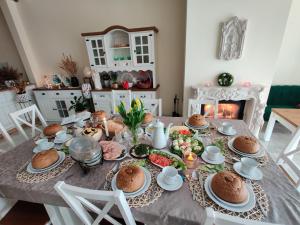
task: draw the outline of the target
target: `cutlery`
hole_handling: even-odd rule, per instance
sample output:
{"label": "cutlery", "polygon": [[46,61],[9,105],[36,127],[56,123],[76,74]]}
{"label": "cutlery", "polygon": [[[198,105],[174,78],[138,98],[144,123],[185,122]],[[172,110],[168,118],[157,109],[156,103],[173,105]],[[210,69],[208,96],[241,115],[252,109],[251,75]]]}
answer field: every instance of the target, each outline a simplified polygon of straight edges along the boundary
{"label": "cutlery", "polygon": [[119,170],[120,166],[120,162],[117,162],[116,164],[112,169],[113,174],[116,174]]}

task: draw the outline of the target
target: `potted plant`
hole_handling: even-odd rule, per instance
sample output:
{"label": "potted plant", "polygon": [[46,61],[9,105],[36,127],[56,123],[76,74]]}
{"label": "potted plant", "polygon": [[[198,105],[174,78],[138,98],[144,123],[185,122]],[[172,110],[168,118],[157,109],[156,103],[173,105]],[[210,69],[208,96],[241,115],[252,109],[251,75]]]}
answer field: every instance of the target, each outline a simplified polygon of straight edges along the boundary
{"label": "potted plant", "polygon": [[103,84],[104,82],[104,87],[109,87],[110,83],[110,76],[106,73],[105,72],[102,76]]}
{"label": "potted plant", "polygon": [[19,104],[20,103],[28,102],[30,99],[29,95],[26,93],[26,89],[27,83],[26,81],[22,81],[18,82],[15,86],[16,92],[16,100]]}
{"label": "potted plant", "polygon": [[138,130],[145,116],[145,112],[143,103],[137,98],[132,100],[131,105],[129,111],[126,111],[125,102],[124,104],[123,100],[119,106],[117,106],[117,111],[123,119],[123,122],[128,128],[131,133],[132,139],[132,144],[135,145],[138,143]]}
{"label": "potted plant", "polygon": [[22,73],[19,73],[17,69],[15,69],[11,66],[7,65],[8,66],[2,66],[4,67],[0,68],[0,82],[1,84],[5,84],[8,87],[13,87],[16,83],[22,76]]}
{"label": "potted plant", "polygon": [[75,113],[83,112],[83,111],[91,109],[90,108],[90,106],[88,101],[82,96],[79,97],[79,98],[76,96],[74,96],[74,100],[71,100],[71,106],[69,107],[69,111],[70,110],[74,109]]}
{"label": "potted plant", "polygon": [[59,65],[59,69],[60,68],[66,72],[71,78],[70,82],[72,87],[77,87],[79,86],[79,82],[76,76],[78,71],[77,63],[72,59],[71,55],[67,56],[64,53],[63,56]]}
{"label": "potted plant", "polygon": [[118,77],[117,72],[116,74],[115,72],[111,74],[111,87],[115,89],[119,88],[118,87],[117,79]]}

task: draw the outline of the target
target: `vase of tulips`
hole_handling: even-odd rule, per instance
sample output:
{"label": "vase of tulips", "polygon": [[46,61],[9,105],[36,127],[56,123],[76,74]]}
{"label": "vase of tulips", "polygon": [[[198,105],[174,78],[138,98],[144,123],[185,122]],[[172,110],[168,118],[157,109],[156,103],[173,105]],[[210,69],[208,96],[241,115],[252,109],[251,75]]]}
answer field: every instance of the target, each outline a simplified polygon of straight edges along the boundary
{"label": "vase of tulips", "polygon": [[129,110],[126,110],[125,102],[124,104],[123,100],[119,106],[117,106],[117,110],[122,118],[123,118],[123,122],[128,128],[131,133],[132,137],[132,144],[135,145],[138,143],[138,130],[145,116],[145,112],[143,103],[137,98],[132,100]]}

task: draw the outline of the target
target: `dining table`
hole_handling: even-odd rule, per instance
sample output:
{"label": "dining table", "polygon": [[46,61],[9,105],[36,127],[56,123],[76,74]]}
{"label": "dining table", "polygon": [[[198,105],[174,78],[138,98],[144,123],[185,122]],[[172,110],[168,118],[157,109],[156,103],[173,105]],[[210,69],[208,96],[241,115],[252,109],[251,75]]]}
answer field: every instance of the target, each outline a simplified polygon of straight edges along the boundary
{"label": "dining table", "polygon": [[[107,173],[116,165],[117,161],[104,161],[103,164],[91,169],[88,173],[84,173],[77,162],[68,170],[64,173],[47,181],[33,184],[19,182],[16,178],[16,173],[27,161],[31,159],[34,153],[32,151],[35,146],[34,139],[27,141],[11,150],[0,155],[0,197],[3,199],[11,199],[43,204],[48,212],[51,222],[55,225],[72,225],[78,223],[78,219],[65,202],[54,189],[54,185],[59,181],[63,181],[68,184],[95,190],[103,190],[104,188]],[[188,182],[184,182],[183,186],[178,191],[164,191],[160,197],[151,204],[143,207],[131,208],[132,213],[136,221],[149,225],[190,225],[203,224],[205,217],[205,208],[195,201],[189,188]],[[262,220],[267,222],[278,223],[289,225],[295,225],[300,224],[300,195],[285,175],[271,158],[268,153],[268,149],[264,149],[269,158],[269,162],[265,166],[261,167],[263,174],[263,179],[259,181],[254,181],[261,185],[268,197],[270,209],[267,214]],[[230,120],[238,135],[248,135],[253,136],[246,124],[243,120]],[[160,117],[159,119],[167,126],[170,122],[174,125],[181,125],[185,122],[186,118],[182,117]],[[212,136],[203,137],[204,143],[207,144],[211,143],[213,138],[223,137],[224,136],[216,131]],[[217,127],[227,120],[215,119],[208,119],[210,123]],[[122,217],[116,206],[110,212],[111,216]],[[101,202],[97,203],[99,206],[103,205]]]}

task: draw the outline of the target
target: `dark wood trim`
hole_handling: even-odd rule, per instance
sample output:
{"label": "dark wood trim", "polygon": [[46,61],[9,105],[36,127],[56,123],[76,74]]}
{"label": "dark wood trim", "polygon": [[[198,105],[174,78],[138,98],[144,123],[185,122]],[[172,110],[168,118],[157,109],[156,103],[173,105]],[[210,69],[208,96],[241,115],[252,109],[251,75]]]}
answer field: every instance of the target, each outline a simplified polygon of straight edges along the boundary
{"label": "dark wood trim", "polygon": [[70,88],[66,87],[59,89],[50,89],[42,87],[37,88],[33,89],[33,91],[61,91],[66,90],[70,91],[75,90],[81,90],[81,88]]}
{"label": "dark wood trim", "polygon": [[157,33],[159,29],[154,26],[148,27],[133,28],[129,28],[122,26],[118,25],[114,25],[112,26],[111,26],[102,31],[96,32],[91,32],[81,33],[81,36],[85,37],[86,36],[103,35],[113,30],[118,29],[123,30],[129,32],[135,32],[146,31],[150,31],[152,30]]}
{"label": "dark wood trim", "polygon": [[[70,88],[54,89],[41,88],[43,87],[39,88],[36,88],[32,90],[35,91],[61,91],[68,90],[66,91],[78,90],[82,90],[79,88]],[[129,89],[128,90],[135,91],[157,91],[159,89],[160,85],[161,84],[157,84],[157,86],[153,88],[149,88],[145,89],[139,88],[134,87]],[[121,87],[117,89],[108,88],[104,88],[100,90],[96,90],[94,89],[91,91],[101,92],[105,92],[113,90],[125,90],[127,89],[125,89]]]}

